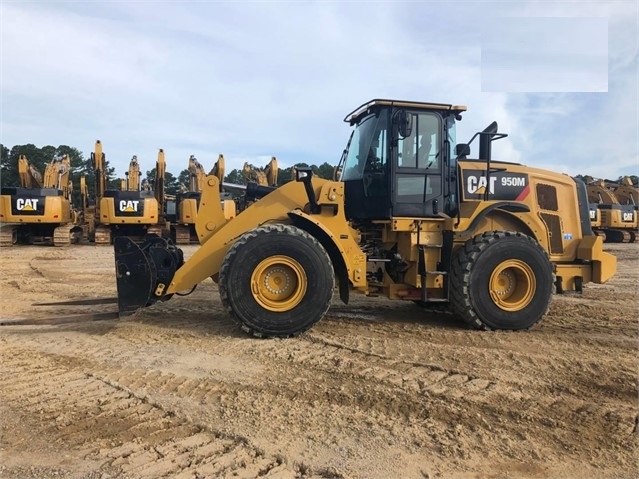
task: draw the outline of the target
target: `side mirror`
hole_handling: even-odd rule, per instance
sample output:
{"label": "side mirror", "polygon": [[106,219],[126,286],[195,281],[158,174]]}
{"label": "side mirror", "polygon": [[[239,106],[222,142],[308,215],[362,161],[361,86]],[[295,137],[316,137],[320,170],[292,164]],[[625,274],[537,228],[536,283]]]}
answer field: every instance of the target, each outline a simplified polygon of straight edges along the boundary
{"label": "side mirror", "polygon": [[413,116],[405,111],[407,110],[400,110],[395,114],[396,121],[398,128],[398,133],[400,138],[405,138],[410,136],[412,132],[413,124]]}
{"label": "side mirror", "polygon": [[470,148],[469,144],[461,143],[456,145],[455,150],[455,154],[459,157],[465,157],[469,155],[470,155]]}

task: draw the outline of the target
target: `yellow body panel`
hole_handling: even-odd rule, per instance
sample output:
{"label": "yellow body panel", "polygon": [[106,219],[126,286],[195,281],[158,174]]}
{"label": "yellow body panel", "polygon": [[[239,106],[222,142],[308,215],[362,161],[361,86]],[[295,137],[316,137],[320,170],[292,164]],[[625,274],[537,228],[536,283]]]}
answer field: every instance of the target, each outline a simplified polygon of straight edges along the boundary
{"label": "yellow body panel", "polygon": [[45,206],[43,215],[23,214],[12,214],[12,196],[3,194],[0,198],[0,220],[4,223],[21,223],[25,224],[48,223],[54,224],[58,223],[62,224],[70,222],[72,218],[69,201],[62,196],[49,196],[43,197]]}
{"label": "yellow body panel", "polygon": [[[504,200],[492,200],[490,194],[486,200],[465,199],[461,206],[461,217],[459,223],[453,218],[452,230],[456,233],[456,240],[462,241],[486,231],[502,230],[509,231],[521,231],[523,226],[529,230],[531,236],[535,237],[548,253],[553,262],[571,261],[575,259],[581,236],[581,230],[579,206],[576,196],[575,181],[568,175],[555,173],[545,170],[514,164],[507,164],[508,173],[528,175],[529,182],[527,190],[521,197],[510,202],[527,206],[529,212],[500,211],[489,215],[472,228],[469,227],[485,209]],[[465,161],[460,163],[463,169],[470,168],[478,170],[485,169],[485,163]]]}
{"label": "yellow body panel", "polygon": [[[116,206],[116,200],[111,197],[102,197],[100,201],[99,209],[100,213],[99,224],[158,224],[158,204],[156,198],[143,198],[139,200],[143,203],[144,216],[120,216],[116,215],[116,208],[123,209],[127,209],[127,204],[120,203]],[[132,204],[129,208],[135,208],[136,204]]]}
{"label": "yellow body panel", "polygon": [[639,227],[637,210],[631,211],[623,211],[613,206],[613,207],[609,209],[601,208],[599,209],[601,217],[601,221],[600,223],[602,228],[607,228],[630,229],[635,230]]}
{"label": "yellow body panel", "polygon": [[178,223],[181,224],[195,224],[197,217],[197,200],[193,198],[190,198],[181,200],[179,212]]}

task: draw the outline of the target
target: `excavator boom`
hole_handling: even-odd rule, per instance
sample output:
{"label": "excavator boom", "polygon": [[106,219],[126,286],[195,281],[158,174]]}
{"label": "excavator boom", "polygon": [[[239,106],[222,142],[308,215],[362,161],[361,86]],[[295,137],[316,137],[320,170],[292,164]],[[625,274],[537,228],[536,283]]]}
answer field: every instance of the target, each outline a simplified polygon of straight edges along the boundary
{"label": "excavator boom", "polygon": [[35,166],[30,163],[25,155],[19,155],[19,175],[20,179],[21,187],[26,188],[42,188],[43,186],[42,176]]}

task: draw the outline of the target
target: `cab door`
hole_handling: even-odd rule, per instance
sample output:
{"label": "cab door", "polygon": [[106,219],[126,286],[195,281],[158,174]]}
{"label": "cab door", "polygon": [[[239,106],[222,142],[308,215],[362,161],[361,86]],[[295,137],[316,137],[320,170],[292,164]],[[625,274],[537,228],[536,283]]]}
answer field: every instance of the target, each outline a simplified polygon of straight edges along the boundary
{"label": "cab door", "polygon": [[404,138],[399,138],[393,157],[394,175],[392,216],[426,217],[437,216],[443,205],[442,184],[442,175],[444,160],[444,155],[442,137],[442,119],[440,115],[434,112],[410,113],[413,117],[411,135]]}

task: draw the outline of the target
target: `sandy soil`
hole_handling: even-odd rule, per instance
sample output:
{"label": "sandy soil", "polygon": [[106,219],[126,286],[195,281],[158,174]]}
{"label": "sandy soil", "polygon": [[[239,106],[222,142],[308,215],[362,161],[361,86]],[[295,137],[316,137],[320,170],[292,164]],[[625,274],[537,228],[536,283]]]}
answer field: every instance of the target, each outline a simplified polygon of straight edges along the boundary
{"label": "sandy soil", "polygon": [[[606,245],[619,259],[618,275],[606,285],[589,285],[584,294],[556,297],[545,321],[532,332],[481,332],[470,330],[447,314],[428,312],[414,305],[377,298],[355,297],[349,306],[335,301],[326,318],[302,337],[286,340],[257,340],[242,334],[221,307],[215,283],[206,280],[191,296],[175,298],[147,309],[130,319],[0,327],[0,478],[208,478],[212,477],[325,478],[480,478],[521,477],[532,478],[639,478],[637,422],[639,245]],[[115,296],[112,249],[79,245],[63,248],[22,246],[0,250],[1,319],[40,318],[113,310],[115,305],[33,307],[33,302]],[[196,248],[186,247],[187,257]]]}

